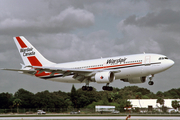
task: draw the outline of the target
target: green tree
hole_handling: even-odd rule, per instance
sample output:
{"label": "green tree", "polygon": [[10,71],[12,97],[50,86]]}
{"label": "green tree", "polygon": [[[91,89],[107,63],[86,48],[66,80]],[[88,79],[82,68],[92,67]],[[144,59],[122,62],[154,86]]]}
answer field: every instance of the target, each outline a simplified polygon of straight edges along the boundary
{"label": "green tree", "polygon": [[73,84],[71,91],[70,97],[74,108],[78,108],[77,102],[78,98],[78,95],[75,87],[74,86]]}
{"label": "green tree", "polygon": [[1,109],[10,108],[13,106],[13,95],[8,93],[1,93],[0,96],[0,107]]}
{"label": "green tree", "polygon": [[24,108],[34,108],[34,104],[33,106],[32,101],[34,98],[34,94],[28,91],[23,89],[22,87],[21,89],[20,89],[16,92],[15,92],[14,96],[15,98],[19,98],[21,101],[21,106],[19,107]]}
{"label": "green tree", "polygon": [[157,103],[161,104],[159,105],[164,105],[164,99],[160,97],[159,97],[156,102]]}
{"label": "green tree", "polygon": [[165,98],[172,99],[176,99],[180,98],[180,88],[178,89],[173,89],[175,88],[172,89],[165,92],[164,93]]}
{"label": "green tree", "polygon": [[159,91],[156,93],[156,96],[160,98],[160,97],[164,97],[163,92]]}
{"label": "green tree", "polygon": [[[102,99],[103,105],[108,105],[109,101],[108,100],[108,94],[106,93],[104,93]],[[106,90],[105,92],[107,92]]]}
{"label": "green tree", "polygon": [[161,97],[159,97],[156,102],[157,104],[158,102],[161,106],[162,107],[162,111],[165,112],[164,105],[164,99]]}
{"label": "green tree", "polygon": [[52,95],[48,90],[44,90],[46,91],[36,93],[35,96],[35,97],[32,102],[36,108],[55,108],[54,102],[55,98],[54,99]]}
{"label": "green tree", "polygon": [[98,102],[96,101],[100,100],[100,95],[99,97],[98,93],[94,87],[92,91],[83,91],[82,89],[78,89],[77,92],[78,96],[77,103],[77,108],[83,108],[90,104],[94,102]]}
{"label": "green tree", "polygon": [[123,112],[126,110],[123,108],[127,108],[132,107],[131,102],[126,99],[117,99],[117,104],[119,105],[115,107],[120,111]]}
{"label": "green tree", "polygon": [[17,113],[19,113],[19,106],[20,106],[22,101],[18,98],[16,98],[15,100],[14,98],[13,105],[17,107]]}
{"label": "green tree", "polygon": [[174,101],[173,100],[171,104],[174,109],[176,109],[180,107],[179,101],[175,100]]}
{"label": "green tree", "polygon": [[135,95],[136,99],[142,99],[142,93],[141,92],[138,92],[135,94],[136,96]]}

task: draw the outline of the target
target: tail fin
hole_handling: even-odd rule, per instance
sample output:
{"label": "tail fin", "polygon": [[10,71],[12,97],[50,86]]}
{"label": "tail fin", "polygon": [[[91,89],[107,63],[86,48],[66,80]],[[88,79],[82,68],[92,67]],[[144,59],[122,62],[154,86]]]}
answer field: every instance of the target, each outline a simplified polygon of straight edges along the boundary
{"label": "tail fin", "polygon": [[14,37],[14,40],[21,56],[26,67],[27,66],[44,66],[52,64],[54,64],[54,63],[49,61],[40,54],[31,44],[32,43],[29,43],[25,37],[21,36],[17,37]]}

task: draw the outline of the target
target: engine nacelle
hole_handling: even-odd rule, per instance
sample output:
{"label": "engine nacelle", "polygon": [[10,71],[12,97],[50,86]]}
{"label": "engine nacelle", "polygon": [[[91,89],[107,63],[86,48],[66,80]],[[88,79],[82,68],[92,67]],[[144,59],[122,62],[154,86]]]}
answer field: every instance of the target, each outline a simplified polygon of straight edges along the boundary
{"label": "engine nacelle", "polygon": [[94,79],[97,83],[110,83],[114,81],[115,77],[113,72],[107,71],[103,71],[105,72],[99,72],[95,74]]}
{"label": "engine nacelle", "polygon": [[129,82],[131,84],[140,83],[144,83],[146,81],[146,77],[132,77],[134,78],[121,79],[121,80],[125,82]]}

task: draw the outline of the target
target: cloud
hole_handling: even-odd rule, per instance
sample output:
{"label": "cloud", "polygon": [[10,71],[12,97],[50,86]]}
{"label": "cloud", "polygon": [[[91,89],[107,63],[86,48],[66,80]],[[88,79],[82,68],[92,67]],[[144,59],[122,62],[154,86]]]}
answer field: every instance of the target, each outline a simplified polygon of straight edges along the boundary
{"label": "cloud", "polygon": [[175,25],[173,24],[179,25],[180,23],[180,11],[174,11],[169,9],[165,9],[158,13],[154,12],[153,13],[149,13],[146,15],[142,17],[138,17],[135,15],[133,15],[129,16],[125,21],[124,19],[124,24],[129,25],[143,26],[148,27],[156,27],[164,25],[164,26],[169,25]]}
{"label": "cloud", "polygon": [[[73,61],[90,59],[103,57],[108,56],[109,56],[109,53],[111,53],[110,56],[113,56],[115,53],[117,56],[118,52],[113,50],[115,48],[111,47],[115,45],[114,40],[109,40],[109,34],[107,31],[103,30],[98,30],[100,31],[93,32],[87,35],[79,35],[67,33],[51,34],[44,34],[36,38],[32,37],[26,38],[41,52],[42,52],[43,55],[48,58],[52,61],[57,62],[69,62]],[[115,51],[112,53],[110,52]]]}
{"label": "cloud", "polygon": [[71,29],[84,27],[88,27],[92,25],[93,25],[94,21],[94,15],[91,13],[85,10],[81,9],[75,9],[72,7],[70,7],[66,9],[56,16],[53,16],[50,20],[51,23],[55,23],[55,25],[59,25],[59,27],[67,28]]}
{"label": "cloud", "polygon": [[148,5],[149,10],[152,11],[156,11],[157,12],[162,10],[163,9],[170,9],[174,11],[179,11],[180,10],[179,6],[180,4],[179,0],[172,0],[174,1],[166,0],[160,0],[152,1],[154,0],[150,0],[146,1]]}
{"label": "cloud", "polygon": [[56,16],[52,16],[48,19],[44,19],[44,17],[43,17],[36,19],[18,18],[7,18],[0,21],[0,30],[1,34],[10,34],[8,33],[14,34],[12,33],[17,34],[19,33],[19,35],[24,34],[25,36],[28,32],[36,34],[37,32],[44,33],[51,33],[66,32],[77,29],[78,28],[85,28],[93,25],[94,23],[94,16],[92,13],[82,9],[76,9],[72,7],[68,7],[68,8],[62,11],[58,14]]}
{"label": "cloud", "polygon": [[148,8],[148,3],[145,1],[137,1],[121,0],[115,0],[103,2],[103,0],[99,0],[101,1],[96,1],[86,4],[84,4],[84,8],[98,15],[109,14],[109,15],[119,17],[119,16],[123,17],[128,16],[132,14],[142,14],[147,13],[149,6]]}
{"label": "cloud", "polygon": [[179,37],[179,35],[178,31],[180,28],[180,11],[176,11],[167,9],[161,9],[163,10],[157,12],[147,13],[148,14],[142,16],[132,15],[123,20],[120,21],[117,27],[119,31],[123,33],[123,35],[124,35],[122,39],[129,42],[130,43],[136,43],[137,48],[133,47],[136,51],[147,52],[152,52],[166,54],[170,56],[174,53],[178,52],[177,48],[179,45],[178,41]]}

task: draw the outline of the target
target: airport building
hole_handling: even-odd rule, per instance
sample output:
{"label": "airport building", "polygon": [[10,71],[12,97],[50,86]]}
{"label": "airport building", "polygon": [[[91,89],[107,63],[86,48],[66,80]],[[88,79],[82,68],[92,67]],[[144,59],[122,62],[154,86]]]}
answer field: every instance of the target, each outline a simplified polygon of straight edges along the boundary
{"label": "airport building", "polygon": [[[157,104],[157,99],[130,99],[127,101],[130,101],[132,106],[132,108],[139,108],[141,112],[142,111],[144,110],[145,112],[148,111],[152,111],[152,109],[155,109],[159,111],[163,110],[159,108],[162,108],[162,104],[161,106],[158,102]],[[175,101],[176,100],[180,102],[180,99],[164,99],[164,107],[168,108],[167,109],[167,112],[171,112],[172,110],[177,111],[179,110],[174,110],[174,108],[172,106],[172,101]]]}

